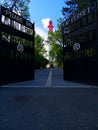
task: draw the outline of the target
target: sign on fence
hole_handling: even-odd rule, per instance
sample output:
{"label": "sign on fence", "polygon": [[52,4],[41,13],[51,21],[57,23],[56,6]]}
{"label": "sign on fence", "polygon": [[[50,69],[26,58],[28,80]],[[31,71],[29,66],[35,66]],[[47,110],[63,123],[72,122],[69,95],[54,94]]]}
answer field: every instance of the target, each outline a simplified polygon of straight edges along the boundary
{"label": "sign on fence", "polygon": [[[98,73],[98,69],[96,69],[97,67],[98,61],[97,56],[98,58],[98,8],[96,2],[90,6],[80,12],[79,12],[73,16],[71,16],[62,23],[62,28],[63,46],[63,53],[64,59],[63,57],[64,64],[64,79],[66,79],[65,77],[71,77],[73,80],[75,76],[77,80],[78,78],[79,80],[79,75],[82,79],[83,75],[89,76],[87,75],[90,75],[92,77],[91,75],[93,75],[95,74],[96,77],[95,71]],[[93,69],[93,72],[90,70]],[[72,73],[73,70],[73,75]],[[84,77],[85,79],[85,76]]]}
{"label": "sign on fence", "polygon": [[[34,79],[34,23],[31,22],[23,18],[19,12],[13,12],[6,8],[2,6],[0,6],[0,60],[1,64],[0,69],[0,75],[2,75],[2,80],[1,83],[4,79],[5,82],[4,78],[6,77],[6,80],[8,80],[10,76],[10,82],[12,77],[13,81],[14,80],[21,80]],[[11,77],[9,74],[11,74],[11,72],[13,76]],[[3,78],[3,75],[8,75],[6,76],[4,76]],[[6,68],[5,66],[6,63]]]}

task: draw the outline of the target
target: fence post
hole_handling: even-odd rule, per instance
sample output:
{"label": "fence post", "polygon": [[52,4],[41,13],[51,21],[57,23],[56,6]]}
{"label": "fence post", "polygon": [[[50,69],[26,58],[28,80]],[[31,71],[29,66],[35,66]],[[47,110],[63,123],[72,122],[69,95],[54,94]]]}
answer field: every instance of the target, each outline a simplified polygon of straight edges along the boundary
{"label": "fence post", "polygon": [[35,30],[34,32],[35,28],[35,24],[34,22],[32,26],[34,27],[32,27],[33,33],[33,81],[35,78],[35,56],[34,49],[35,37]]}
{"label": "fence post", "polygon": [[97,44],[98,42],[98,0],[97,1]]}
{"label": "fence post", "polygon": [[98,56],[98,0],[96,0],[96,42],[97,50],[96,48],[97,52],[97,58]]}
{"label": "fence post", "polygon": [[2,17],[1,12],[1,5],[0,8],[0,48],[1,46],[1,15]]}

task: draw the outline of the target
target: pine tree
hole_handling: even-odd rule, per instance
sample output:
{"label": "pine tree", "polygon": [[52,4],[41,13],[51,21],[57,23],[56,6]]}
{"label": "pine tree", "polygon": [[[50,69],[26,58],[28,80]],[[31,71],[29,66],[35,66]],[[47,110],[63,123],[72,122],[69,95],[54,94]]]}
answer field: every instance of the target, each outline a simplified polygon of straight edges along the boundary
{"label": "pine tree", "polygon": [[95,0],[83,0],[85,1],[81,0],[78,0],[78,10],[80,11],[89,6],[95,2],[97,1]]}
{"label": "pine tree", "polygon": [[17,12],[15,13],[20,13],[22,17],[27,18],[25,19],[30,19],[29,9],[28,5],[30,2],[30,0],[3,0],[3,2],[1,4],[12,11]]}
{"label": "pine tree", "polygon": [[65,6],[63,7],[61,11],[62,11],[62,13],[65,18],[69,17],[74,14],[77,9],[77,1],[79,0],[70,0],[66,1],[63,2],[65,2]]}
{"label": "pine tree", "polygon": [[89,6],[97,0],[66,0],[68,1],[65,0],[65,6],[61,8],[63,9],[61,10],[63,15],[65,19],[71,16],[80,11]]}

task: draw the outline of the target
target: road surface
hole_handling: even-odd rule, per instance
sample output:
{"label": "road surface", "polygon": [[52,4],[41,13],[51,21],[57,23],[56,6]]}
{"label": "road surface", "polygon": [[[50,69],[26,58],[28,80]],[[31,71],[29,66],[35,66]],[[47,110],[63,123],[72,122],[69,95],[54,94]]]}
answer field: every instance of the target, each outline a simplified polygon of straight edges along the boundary
{"label": "road surface", "polygon": [[49,70],[37,71],[36,76],[40,78],[39,79],[35,79],[35,81],[31,81],[7,85],[0,87],[0,130],[98,130],[98,88],[93,86],[65,81],[62,79],[60,70],[56,70],[52,69],[54,70]]}
{"label": "road surface", "polygon": [[[91,85],[80,83],[65,81],[63,79],[63,70],[59,69],[44,69],[42,70],[37,70],[35,74],[35,80],[26,81],[22,82],[16,83],[11,84],[3,85],[3,87],[50,87],[54,88],[55,86],[55,88],[60,87],[60,88],[65,87],[80,87],[84,88],[83,87],[87,88],[88,87],[92,87]],[[95,87],[97,86],[92,86]]]}

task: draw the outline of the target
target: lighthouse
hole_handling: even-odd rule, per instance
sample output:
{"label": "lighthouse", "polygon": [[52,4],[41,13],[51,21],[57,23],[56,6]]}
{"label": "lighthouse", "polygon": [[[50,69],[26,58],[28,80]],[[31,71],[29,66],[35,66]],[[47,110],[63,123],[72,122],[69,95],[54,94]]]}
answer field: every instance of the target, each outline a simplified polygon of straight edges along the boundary
{"label": "lighthouse", "polygon": [[50,32],[53,32],[53,28],[54,28],[52,21],[50,19],[49,23],[48,28]]}
{"label": "lighthouse", "polygon": [[[48,39],[44,41],[44,47],[46,50],[45,55],[44,53],[45,59],[46,57],[49,61],[49,65],[48,63],[49,66],[52,65],[52,58],[50,56],[51,45],[52,45],[50,40]],[[49,32],[53,32],[53,28],[54,28],[52,21],[50,20],[47,27]]]}

